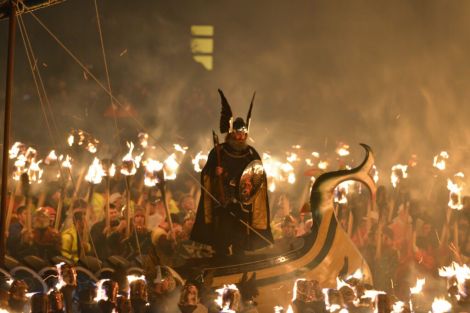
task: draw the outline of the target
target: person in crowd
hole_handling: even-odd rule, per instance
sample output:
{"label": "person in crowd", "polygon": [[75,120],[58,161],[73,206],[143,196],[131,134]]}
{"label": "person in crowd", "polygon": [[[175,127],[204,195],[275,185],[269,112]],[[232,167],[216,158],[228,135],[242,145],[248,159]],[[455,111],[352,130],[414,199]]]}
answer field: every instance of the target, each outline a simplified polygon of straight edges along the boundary
{"label": "person in crowd", "polygon": [[16,218],[11,222],[9,229],[9,233],[6,244],[8,253],[14,258],[20,260],[26,256],[31,254],[32,233],[28,233],[26,229],[27,210],[27,206],[21,206],[17,208],[16,214]]}
{"label": "person in crowd", "polygon": [[109,216],[110,224],[109,228],[106,227],[106,220],[104,219],[94,224],[91,229],[91,237],[95,246],[96,251],[99,259],[103,261],[107,260],[108,257],[114,255],[122,255],[122,249],[119,245],[123,239],[123,233],[126,227],[126,221],[120,218],[120,215],[114,204],[110,204],[109,212]]}
{"label": "person in crowd", "polygon": [[151,232],[146,227],[145,214],[144,210],[139,207],[136,207],[132,221],[133,225],[132,224],[131,230],[130,237],[126,239],[124,243],[127,249],[126,256],[127,260],[131,260],[137,257],[143,255],[148,255],[150,250],[152,249],[152,243]]}
{"label": "person in crowd", "polygon": [[185,283],[182,289],[181,295],[178,304],[179,309],[181,313],[207,313],[208,309],[204,305],[200,303],[200,300],[198,294],[198,290],[196,285],[189,281]]}
{"label": "person in crowd", "polygon": [[399,262],[399,254],[395,246],[394,235],[393,231],[389,227],[384,227],[382,232],[381,240],[382,240],[380,253],[376,255],[376,261],[374,264],[375,271],[374,272],[374,278],[376,282],[376,287],[378,290],[389,291],[393,291],[392,281],[397,281],[395,276],[396,272]]}
{"label": "person in crowd", "polygon": [[165,267],[160,267],[160,275],[157,275],[153,282],[151,298],[149,308],[149,313],[171,313],[179,311],[178,304],[180,296],[182,286],[180,282],[174,277],[169,269]]}
{"label": "person in crowd", "polygon": [[33,254],[47,261],[51,260],[54,257],[60,255],[61,247],[61,237],[60,233],[53,228],[50,223],[51,218],[46,208],[39,208],[34,215],[33,223],[34,227],[33,234],[33,243],[32,248]]}
{"label": "person in crowd", "polygon": [[62,247],[61,252],[63,256],[73,262],[78,262],[79,258],[87,253],[91,250],[91,246],[86,239],[88,237],[85,233],[86,229],[85,212],[87,205],[85,201],[81,200],[77,200],[74,204],[73,223],[71,226],[62,232]]}
{"label": "person in crowd", "polygon": [[195,215],[196,211],[196,207],[195,202],[193,196],[189,194],[184,194],[186,195],[182,195],[179,201],[178,205],[179,209],[179,214],[178,212],[176,222],[183,224],[183,222],[185,218],[188,214],[192,214]]}
{"label": "person in crowd", "polygon": [[275,245],[279,252],[285,252],[299,248],[302,246],[303,242],[302,238],[298,238],[296,235],[297,231],[297,222],[295,218],[291,215],[287,215],[281,225],[282,237],[278,240],[276,240]]}

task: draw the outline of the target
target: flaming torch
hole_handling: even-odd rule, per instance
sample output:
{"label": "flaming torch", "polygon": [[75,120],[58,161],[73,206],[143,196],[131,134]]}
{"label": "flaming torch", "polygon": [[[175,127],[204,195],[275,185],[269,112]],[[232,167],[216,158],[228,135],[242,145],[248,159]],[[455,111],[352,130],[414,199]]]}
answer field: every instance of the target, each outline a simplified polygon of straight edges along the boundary
{"label": "flaming torch", "polygon": [[129,148],[128,153],[123,157],[122,161],[121,174],[125,175],[126,179],[126,218],[127,222],[126,233],[126,237],[130,237],[131,206],[130,208],[131,201],[130,194],[130,184],[131,176],[135,175],[136,172],[140,165],[140,161],[142,156],[142,154],[134,158],[132,154],[135,145],[131,142],[127,144]]}
{"label": "flaming torch", "polygon": [[[87,214],[90,209],[91,209],[92,205],[92,201],[94,192],[94,186],[101,183],[102,179],[105,174],[103,168],[99,159],[95,157],[91,165],[89,166],[88,171],[85,177],[85,180],[90,183],[89,184],[88,203],[88,207]],[[85,219],[88,220],[88,217]]]}
{"label": "flaming torch", "polygon": [[110,228],[110,217],[109,213],[110,209],[110,179],[115,176],[116,169],[115,165],[110,161],[112,160],[107,159],[102,162],[105,181],[105,228],[109,230]]}
{"label": "flaming torch", "polygon": [[448,158],[449,160],[449,154],[445,151],[441,151],[438,155],[434,156],[433,163],[433,167],[437,168],[437,169],[442,171],[446,169],[446,162]]}
{"label": "flaming torch", "polygon": [[410,288],[410,298],[409,302],[410,308],[412,312],[421,312],[424,308],[425,305],[424,300],[422,293],[423,286],[425,285],[425,280],[424,278],[422,279],[417,279],[416,286]]}
{"label": "flaming torch", "polygon": [[434,300],[432,304],[432,313],[444,313],[451,312],[452,306],[448,301],[442,298],[434,298]]}
{"label": "flaming torch", "polygon": [[400,183],[402,179],[406,179],[408,175],[407,172],[408,166],[406,165],[401,164],[397,164],[391,167],[391,182],[394,188],[396,188],[399,183]]}
{"label": "flaming torch", "polygon": [[[463,209],[463,205],[462,201],[461,192],[463,188],[459,183],[453,182],[450,178],[447,181],[447,189],[449,190],[448,215],[448,222],[451,218],[451,215],[454,215],[454,223],[453,221],[454,227],[453,226],[454,234],[454,244],[456,249],[459,250],[459,245],[458,240],[459,234],[457,217],[455,212],[459,211]],[[463,174],[459,173],[455,176],[457,179],[461,179]],[[450,213],[449,211],[450,208]]]}
{"label": "flaming torch", "polygon": [[194,164],[194,169],[197,173],[201,172],[203,167],[207,161],[208,157],[208,155],[207,154],[203,154],[201,150],[200,153],[199,151],[193,160],[192,161],[193,166]]}

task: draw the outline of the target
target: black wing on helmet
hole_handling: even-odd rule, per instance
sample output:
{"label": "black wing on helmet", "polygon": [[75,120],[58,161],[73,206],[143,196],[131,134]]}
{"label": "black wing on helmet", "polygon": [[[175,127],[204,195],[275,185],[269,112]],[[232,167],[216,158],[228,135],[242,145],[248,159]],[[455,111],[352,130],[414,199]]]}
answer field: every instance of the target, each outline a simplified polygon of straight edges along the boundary
{"label": "black wing on helmet", "polygon": [[257,92],[254,92],[250,105],[246,120],[246,121],[247,127],[246,125],[248,132],[249,130],[249,128],[251,119],[251,115],[254,101],[256,93]]}
{"label": "black wing on helmet", "polygon": [[221,102],[222,108],[221,107],[220,128],[220,132],[222,133],[226,133],[230,131],[233,115],[229,104],[222,91],[222,90],[218,89],[221,98]]}

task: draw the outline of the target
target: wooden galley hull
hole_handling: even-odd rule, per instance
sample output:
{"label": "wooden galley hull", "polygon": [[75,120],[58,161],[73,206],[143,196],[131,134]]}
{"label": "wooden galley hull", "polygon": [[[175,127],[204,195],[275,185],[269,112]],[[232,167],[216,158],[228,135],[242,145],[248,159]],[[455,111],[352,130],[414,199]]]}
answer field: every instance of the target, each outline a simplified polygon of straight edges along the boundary
{"label": "wooden galley hull", "polygon": [[358,269],[362,270],[365,282],[372,283],[372,278],[370,270],[365,260],[345,231],[338,223],[333,206],[334,190],[337,185],[346,180],[353,180],[363,183],[369,190],[374,204],[376,188],[375,184],[370,174],[374,161],[371,149],[366,145],[361,145],[365,148],[366,156],[361,165],[353,169],[326,173],[320,176],[313,185],[310,200],[314,224],[311,233],[303,238],[304,242],[301,248],[270,257],[268,253],[266,258],[225,266],[206,267],[204,271],[213,275],[212,287],[216,288],[240,282],[244,273],[249,277],[256,272],[256,282],[259,292],[257,299],[259,312],[273,312],[273,306],[280,305],[286,309],[292,298],[292,292],[295,281],[300,278],[319,281],[323,288],[336,287],[336,279],[339,275],[346,276],[352,274]]}

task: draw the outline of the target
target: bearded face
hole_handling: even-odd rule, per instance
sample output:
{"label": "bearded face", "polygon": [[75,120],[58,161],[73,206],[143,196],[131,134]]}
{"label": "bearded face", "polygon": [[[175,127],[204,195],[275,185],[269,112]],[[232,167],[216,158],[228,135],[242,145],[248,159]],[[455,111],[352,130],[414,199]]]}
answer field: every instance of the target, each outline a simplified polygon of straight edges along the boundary
{"label": "bearded face", "polygon": [[240,131],[234,131],[236,132],[229,133],[226,138],[226,141],[229,145],[232,148],[236,151],[242,151],[246,150],[247,146],[248,146],[246,142],[248,136],[246,132]]}

